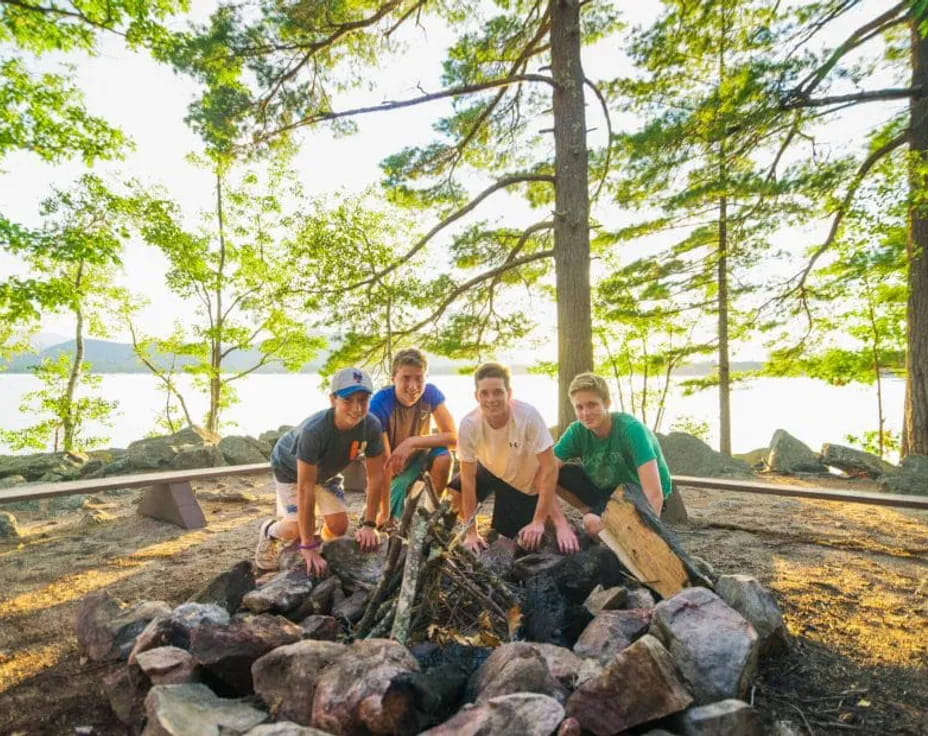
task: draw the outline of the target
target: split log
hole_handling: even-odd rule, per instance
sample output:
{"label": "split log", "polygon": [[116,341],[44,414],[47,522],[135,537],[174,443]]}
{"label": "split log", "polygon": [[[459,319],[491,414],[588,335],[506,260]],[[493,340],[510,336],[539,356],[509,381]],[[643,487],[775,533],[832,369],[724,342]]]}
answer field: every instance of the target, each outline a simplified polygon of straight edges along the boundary
{"label": "split log", "polygon": [[403,644],[407,642],[415,598],[418,587],[420,570],[423,558],[425,536],[429,525],[427,519],[418,514],[413,521],[408,544],[402,584],[397,602],[396,612],[391,633],[391,638]]}
{"label": "split log", "polygon": [[624,566],[643,584],[651,588],[665,598],[672,596],[692,582],[712,588],[711,583],[702,576],[671,533],[658,519],[642,491],[635,487],[619,486],[613,494],[602,517],[604,528],[599,535],[600,540],[614,552]]}

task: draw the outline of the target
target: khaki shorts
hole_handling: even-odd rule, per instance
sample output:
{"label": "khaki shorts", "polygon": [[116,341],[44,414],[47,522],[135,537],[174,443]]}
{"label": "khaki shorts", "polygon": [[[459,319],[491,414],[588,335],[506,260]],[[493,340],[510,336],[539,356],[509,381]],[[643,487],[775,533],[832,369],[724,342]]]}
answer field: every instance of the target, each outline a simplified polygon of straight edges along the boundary
{"label": "khaki shorts", "polygon": [[[295,522],[298,518],[298,492],[297,483],[284,483],[275,479],[277,514],[279,519]],[[347,507],[343,499],[327,486],[316,484],[315,489],[315,513],[324,516],[347,512]]]}

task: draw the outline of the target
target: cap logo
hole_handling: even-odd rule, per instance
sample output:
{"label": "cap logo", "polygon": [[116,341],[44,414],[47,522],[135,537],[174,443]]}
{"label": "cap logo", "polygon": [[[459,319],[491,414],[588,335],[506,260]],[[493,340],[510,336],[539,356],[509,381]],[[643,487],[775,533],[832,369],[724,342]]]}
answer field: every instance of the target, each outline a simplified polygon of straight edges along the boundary
{"label": "cap logo", "polygon": [[363,380],[363,376],[361,372],[359,371],[354,371],[353,374],[353,378],[356,383],[361,383]]}

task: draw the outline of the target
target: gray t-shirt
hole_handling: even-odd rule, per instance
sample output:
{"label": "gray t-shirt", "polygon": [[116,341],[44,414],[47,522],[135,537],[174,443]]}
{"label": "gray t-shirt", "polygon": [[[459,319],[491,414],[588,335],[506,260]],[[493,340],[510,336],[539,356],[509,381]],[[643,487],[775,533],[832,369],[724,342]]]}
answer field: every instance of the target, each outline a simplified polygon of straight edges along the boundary
{"label": "gray t-shirt", "polygon": [[318,466],[317,483],[325,483],[341,472],[351,461],[363,457],[376,457],[384,452],[381,424],[375,416],[368,413],[359,424],[350,430],[343,431],[336,428],[333,407],[310,416],[297,427],[289,431],[278,440],[271,454],[271,463],[276,479],[284,484],[297,482],[297,459]]}

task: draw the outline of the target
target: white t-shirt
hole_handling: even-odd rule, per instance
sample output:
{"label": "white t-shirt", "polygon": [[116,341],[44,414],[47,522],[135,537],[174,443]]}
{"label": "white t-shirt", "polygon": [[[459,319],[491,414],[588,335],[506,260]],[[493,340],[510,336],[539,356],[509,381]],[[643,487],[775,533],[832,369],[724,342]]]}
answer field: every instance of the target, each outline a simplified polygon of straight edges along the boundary
{"label": "white t-shirt", "polygon": [[460,460],[464,462],[479,462],[493,474],[518,490],[529,495],[536,495],[538,491],[533,486],[533,481],[539,468],[538,454],[553,446],[553,439],[542,417],[533,406],[516,400],[510,400],[510,419],[502,428],[494,429],[484,420],[479,407],[463,418],[460,424],[457,444]]}

